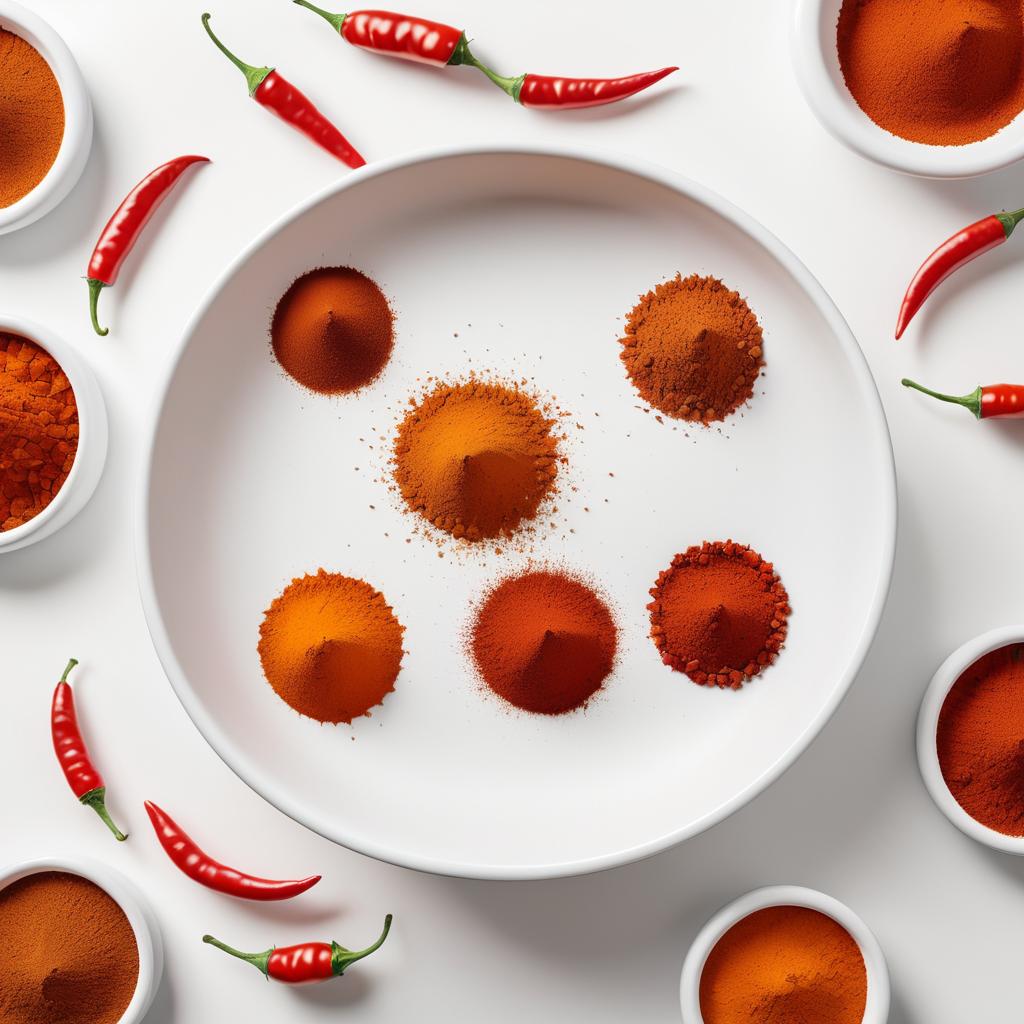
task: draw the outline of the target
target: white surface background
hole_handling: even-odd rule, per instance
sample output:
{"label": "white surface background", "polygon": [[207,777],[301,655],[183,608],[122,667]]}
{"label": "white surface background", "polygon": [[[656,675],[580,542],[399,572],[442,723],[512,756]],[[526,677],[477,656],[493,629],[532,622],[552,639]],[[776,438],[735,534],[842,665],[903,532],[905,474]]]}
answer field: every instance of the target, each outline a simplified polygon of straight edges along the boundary
{"label": "white surface background", "polygon": [[[164,927],[169,966],[150,1021],[275,1020],[451,1020],[676,1020],[678,969],[693,934],[718,906],[757,884],[792,881],[824,889],[851,904],[873,927],[888,955],[894,983],[893,1024],[939,1024],[1006,1019],[1018,1002],[1024,863],[972,844],[938,814],[918,777],[911,738],[918,701],[934,668],[959,642],[994,625],[1024,619],[1019,582],[1022,426],[974,423],[960,410],[929,405],[898,386],[905,373],[954,391],[1024,375],[1017,325],[1021,244],[1017,239],[949,282],[897,346],[890,334],[905,283],[922,256],[956,227],[992,210],[1024,203],[1024,172],[1019,167],[969,182],[934,183],[898,177],[845,151],[811,118],[788,66],[786,2],[675,3],[634,0],[620,16],[595,19],[593,3],[522,0],[513,9],[444,0],[415,5],[426,15],[470,25],[481,54],[503,69],[612,74],[677,62],[684,70],[648,99],[609,110],[544,116],[516,108],[470,71],[435,72],[359,54],[333,37],[325,24],[279,0],[219,0],[214,25],[244,59],[277,63],[340,124],[369,159],[448,142],[576,140],[636,152],[716,188],[774,230],[808,263],[845,313],[871,361],[890,418],[901,488],[901,532],[892,596],[876,644],[849,698],[807,754],[765,796],[714,830],[648,862],[595,876],[541,883],[484,883],[432,878],[371,862],[309,834],[246,789],[205,745],[170,691],[150,645],[136,592],[129,526],[145,420],[173,341],[210,282],[245,243],[288,208],[344,171],[247,100],[242,77],[218,57],[200,31],[198,5],[160,0],[82,5],[64,0],[33,0],[77,54],[96,106],[97,135],[91,161],[74,195],[38,224],[0,240],[0,302],[5,310],[47,322],[79,346],[98,373],[108,401],[113,436],[108,470],[90,507],[58,536],[0,561],[0,643],[5,700],[0,759],[7,780],[0,846],[4,859],[86,851],[114,864],[149,891]],[[102,308],[113,333],[101,340],[88,332],[83,274],[91,245],[116,201],[151,166],[185,150],[214,156],[161,215]],[[323,872],[326,880],[304,901],[268,908],[231,903],[182,879],[151,838],[140,802],[148,796],[198,824],[212,851],[272,874]],[[252,950],[315,936],[358,945],[374,937],[385,909],[399,919],[387,949],[343,981],[302,993],[266,985],[248,965],[228,961],[198,942],[204,930]],[[67,792],[49,749],[47,709],[54,678],[72,653],[84,662],[77,680],[84,725],[111,788],[111,811],[136,834],[122,847]]]}

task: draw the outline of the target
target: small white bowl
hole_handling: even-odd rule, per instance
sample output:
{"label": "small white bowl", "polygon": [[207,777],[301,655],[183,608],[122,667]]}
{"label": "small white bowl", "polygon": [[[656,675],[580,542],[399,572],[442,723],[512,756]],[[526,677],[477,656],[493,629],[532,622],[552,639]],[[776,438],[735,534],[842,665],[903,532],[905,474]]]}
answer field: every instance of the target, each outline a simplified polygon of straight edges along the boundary
{"label": "small white bowl", "polygon": [[108,439],[108,426],[105,406],[99,386],[90,368],[73,347],[49,329],[26,319],[0,314],[0,331],[24,336],[50,353],[61,366],[67,376],[75,395],[79,418],[79,444],[72,467],[63,485],[48,506],[36,516],[20,526],[0,533],[0,554],[18,549],[41,540],[67,524],[85,506],[98,484],[106,459]]}
{"label": "small white bowl", "polygon": [[890,1003],[890,985],[888,969],[881,947],[863,920],[848,907],[834,898],[818,891],[800,886],[783,885],[761,888],[748,893],[722,909],[705,925],[692,944],[684,963],[680,984],[680,999],[684,1024],[705,1024],[700,1008],[699,989],[702,972],[712,950],[725,933],[739,921],[757,911],[773,906],[794,906],[810,908],[831,917],[848,931],[859,947],[864,959],[867,975],[867,998],[862,1024],[885,1024],[888,1018]]}
{"label": "small white bowl", "polygon": [[934,178],[962,178],[987,173],[1010,164],[1024,157],[1024,117],[1019,117],[989,138],[962,146],[936,146],[912,142],[898,137],[875,124],[860,108],[847,88],[840,68],[837,47],[837,23],[843,0],[796,0],[791,28],[791,54],[798,82],[811,109],[825,128],[853,150],[878,163],[908,174]]}
{"label": "small white bowl", "polygon": [[961,807],[950,791],[943,777],[938,757],[936,740],[939,715],[950,689],[965,671],[980,658],[994,650],[1010,644],[1024,642],[1024,625],[1012,625],[993,629],[965,643],[948,657],[934,674],[923,699],[917,722],[917,754],[921,774],[932,799],[949,820],[968,836],[995,849],[1024,857],[1024,838],[1005,835],[977,821]]}
{"label": "small white bowl", "polygon": [[63,40],[50,25],[37,15],[13,0],[0,0],[0,26],[25,39],[42,55],[53,71],[62,92],[65,114],[64,135],[54,163],[40,183],[30,192],[8,207],[0,208],[0,235],[32,223],[50,211],[64,199],[78,181],[87,162],[93,139],[93,112],[87,89],[76,60]]}
{"label": "small white bowl", "polygon": [[134,885],[116,871],[98,862],[83,858],[50,857],[17,864],[0,870],[0,890],[25,877],[42,872],[54,871],[70,873],[87,879],[103,889],[123,910],[134,933],[139,955],[139,972],[135,992],[118,1024],[136,1024],[144,1018],[158,990],[163,970],[163,946],[160,932],[154,915]]}

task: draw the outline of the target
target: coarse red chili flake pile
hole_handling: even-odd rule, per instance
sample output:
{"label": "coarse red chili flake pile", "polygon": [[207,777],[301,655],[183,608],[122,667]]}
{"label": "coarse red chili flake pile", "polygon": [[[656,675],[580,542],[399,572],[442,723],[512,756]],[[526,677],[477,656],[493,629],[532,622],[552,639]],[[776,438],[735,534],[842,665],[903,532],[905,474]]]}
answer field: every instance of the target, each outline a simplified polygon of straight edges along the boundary
{"label": "coarse red chili flake pile", "polygon": [[773,566],[752,549],[729,540],[724,542],[705,542],[676,555],[650,592],[653,599],[649,606],[652,638],[666,665],[686,674],[697,684],[737,689],[775,660],[785,641],[790,607],[787,593]]}
{"label": "coarse red chili flake pile", "polygon": [[35,343],[18,335],[0,332],[0,531],[7,531],[25,524],[44,510],[58,493],[70,472],[77,452],[79,433],[79,420],[76,399],[67,377],[55,359]]}

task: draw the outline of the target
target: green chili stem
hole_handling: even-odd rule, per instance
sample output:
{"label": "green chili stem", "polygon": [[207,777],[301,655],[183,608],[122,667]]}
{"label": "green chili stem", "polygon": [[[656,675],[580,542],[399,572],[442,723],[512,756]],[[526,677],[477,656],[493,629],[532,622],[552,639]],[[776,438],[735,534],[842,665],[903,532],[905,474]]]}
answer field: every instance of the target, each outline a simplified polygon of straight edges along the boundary
{"label": "green chili stem", "polygon": [[92,325],[96,333],[101,336],[105,336],[109,333],[109,329],[100,326],[98,320],[97,304],[101,290],[106,287],[105,283],[93,278],[88,278],[87,281],[89,289],[90,301],[90,312]]}
{"label": "green chili stem", "polygon": [[343,13],[331,13],[315,5],[307,0],[293,0],[293,2],[310,10],[321,16],[326,20],[340,33],[345,19],[347,15]]}
{"label": "green chili stem", "polygon": [[79,664],[78,659],[71,658],[68,663],[60,679],[60,682],[66,682],[69,674],[73,668]]}
{"label": "green chili stem", "polygon": [[211,935],[207,934],[203,936],[203,942],[211,945],[235,957],[250,963],[262,972],[265,976],[269,977],[268,972],[269,959],[274,949],[267,950],[261,953],[245,953],[225,944]]}
{"label": "green chili stem", "polygon": [[80,802],[94,810],[108,827],[118,841],[122,842],[127,839],[127,835],[121,832],[108,813],[105,803],[105,787],[101,786],[88,792],[81,797]]}
{"label": "green chili stem", "polygon": [[203,13],[201,19],[205,30],[213,42],[230,61],[242,72],[246,79],[250,96],[254,95],[256,91],[263,82],[273,71],[273,67],[255,67],[242,61],[223,44],[210,28],[209,21],[212,16],[208,13]]}
{"label": "green chili stem", "polygon": [[976,418],[981,419],[982,388],[980,386],[972,393],[962,396],[955,396],[937,392],[921,385],[905,377],[901,383],[906,387],[912,388],[929,396],[944,402],[961,405],[973,413]]}
{"label": "green chili stem", "polygon": [[378,939],[368,947],[360,951],[352,951],[332,942],[332,970],[335,975],[341,975],[353,963],[369,955],[381,947],[388,935],[394,915],[388,913],[385,918],[384,927]]}
{"label": "green chili stem", "polygon": [[[510,77],[499,75],[484,63],[477,59],[470,49],[468,41],[463,33],[456,48],[448,62],[449,65],[467,65],[480,70],[483,74],[516,102],[519,102],[519,96],[526,76]],[[295,0],[296,3],[304,0]]]}
{"label": "green chili stem", "polygon": [[995,215],[1001,223],[1003,227],[1007,238],[1009,238],[1017,224],[1024,218],[1024,207],[1015,211],[1008,212],[1004,211]]}

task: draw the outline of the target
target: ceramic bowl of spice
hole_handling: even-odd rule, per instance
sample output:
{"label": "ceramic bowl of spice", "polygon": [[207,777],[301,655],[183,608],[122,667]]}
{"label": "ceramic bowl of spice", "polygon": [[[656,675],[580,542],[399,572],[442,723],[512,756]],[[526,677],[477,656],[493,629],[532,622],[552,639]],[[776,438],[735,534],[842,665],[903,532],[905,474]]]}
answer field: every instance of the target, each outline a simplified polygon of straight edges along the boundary
{"label": "ceramic bowl of spice", "polygon": [[858,915],[837,899],[812,889],[788,885],[762,888],[746,894],[717,913],[698,934],[684,962],[680,985],[682,1016],[685,1024],[726,1024],[739,1020],[760,1024],[791,1020],[826,1021],[836,1024],[886,1024],[890,1002],[890,982],[885,958],[875,937]]}
{"label": "ceramic bowl of spice", "polygon": [[76,60],[63,40],[45,20],[13,0],[0,0],[0,147],[0,235],[24,227],[42,217],[65,198],[80,178],[89,156],[93,134],[93,114],[88,92]]}
{"label": "ceramic bowl of spice", "polygon": [[1024,856],[1024,699],[1024,624],[996,628],[962,645],[947,658],[933,676],[922,703],[917,724],[917,754],[923,779],[934,802],[950,821],[971,838],[1003,852]]}
{"label": "ceramic bowl of spice", "polygon": [[19,970],[0,970],[0,1018],[7,1024],[136,1024],[143,1019],[159,987],[163,966],[162,940],[154,916],[134,886],[114,870],[91,860],[54,857],[26,862],[0,870],[0,936],[6,965],[16,963]]}
{"label": "ceramic bowl of spice", "polygon": [[791,31],[791,51],[797,78],[808,104],[823,126],[842,142],[865,157],[899,171],[924,177],[957,178],[987,173],[1024,157],[1024,34],[1024,11],[1016,0],[873,0],[796,0]]}
{"label": "ceramic bowl of spice", "polygon": [[85,506],[96,487],[105,464],[108,436],[107,416],[102,394],[90,368],[74,349],[56,333],[32,321],[0,314],[0,555],[44,539],[68,523]]}

